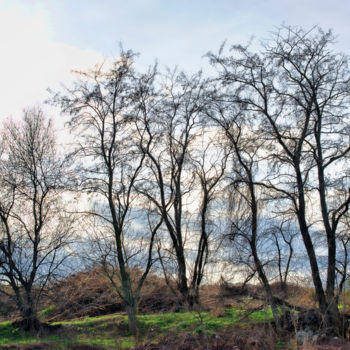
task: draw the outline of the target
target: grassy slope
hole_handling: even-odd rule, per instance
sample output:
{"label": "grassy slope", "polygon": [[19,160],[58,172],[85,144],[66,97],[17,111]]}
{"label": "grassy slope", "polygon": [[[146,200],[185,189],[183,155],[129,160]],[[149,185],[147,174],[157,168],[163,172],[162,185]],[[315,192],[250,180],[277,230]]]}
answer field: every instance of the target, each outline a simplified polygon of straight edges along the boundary
{"label": "grassy slope", "polygon": [[[49,349],[66,349],[75,344],[87,344],[106,349],[126,349],[135,346],[135,340],[127,330],[127,320],[125,315],[118,314],[95,317],[88,317],[71,321],[59,322],[54,323],[62,325],[60,329],[51,334],[45,334],[40,337],[34,337],[27,333],[21,332],[17,329],[13,328],[9,322],[0,323],[0,346],[19,344],[43,343],[50,344]],[[151,338],[154,343],[170,334],[181,334],[182,332],[208,335],[234,327],[247,325],[249,322],[253,322],[265,321],[271,317],[270,312],[258,311],[250,314],[247,319],[242,319],[245,314],[237,309],[225,309],[221,315],[216,316],[206,312],[198,313],[200,312],[171,313],[147,315],[140,315],[139,320],[140,334],[139,343],[149,342]]]}

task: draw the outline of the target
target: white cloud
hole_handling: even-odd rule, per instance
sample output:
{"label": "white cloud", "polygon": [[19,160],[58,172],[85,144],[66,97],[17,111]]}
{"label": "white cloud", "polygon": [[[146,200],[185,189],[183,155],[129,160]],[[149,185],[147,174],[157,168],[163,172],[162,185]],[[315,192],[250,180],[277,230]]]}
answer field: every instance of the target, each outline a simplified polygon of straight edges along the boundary
{"label": "white cloud", "polygon": [[23,109],[36,105],[40,105],[48,96],[47,88],[57,89],[61,83],[70,84],[74,77],[70,70],[78,69],[84,70],[103,60],[103,55],[93,50],[85,50],[62,43],[52,41],[52,30],[47,12],[41,6],[31,6],[27,8],[22,6],[10,6],[8,2],[0,2],[0,43],[1,47],[0,62],[0,93],[1,99],[0,120],[10,116],[16,117],[21,115]]}

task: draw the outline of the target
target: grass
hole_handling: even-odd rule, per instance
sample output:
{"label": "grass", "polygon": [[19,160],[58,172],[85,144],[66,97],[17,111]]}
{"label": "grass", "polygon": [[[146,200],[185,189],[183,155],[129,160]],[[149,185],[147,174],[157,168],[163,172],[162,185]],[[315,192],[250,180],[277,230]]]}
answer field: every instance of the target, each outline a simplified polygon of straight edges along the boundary
{"label": "grass", "polygon": [[21,332],[17,329],[19,328],[14,328],[10,322],[8,321],[0,323],[0,345],[14,344],[25,344],[34,343],[41,339],[38,339],[40,338],[34,337],[30,334],[26,332]]}
{"label": "grass", "polygon": [[[127,315],[119,314],[94,317],[87,317],[75,320],[51,323],[54,325],[62,325],[64,330],[60,334],[50,335],[43,335],[39,338],[33,336],[29,333],[20,331],[12,326],[10,322],[6,322],[0,323],[0,345],[42,343],[40,342],[49,343],[52,349],[60,349],[69,348],[68,345],[75,344],[87,344],[106,349],[126,349],[135,346],[135,341],[127,329]],[[245,313],[239,309],[231,308],[225,310],[220,316],[214,316],[207,312],[193,312],[171,313],[144,315],[138,316],[141,343],[153,338],[154,342],[170,333],[175,334],[179,334],[183,332],[192,333],[200,333],[207,332],[208,334],[223,330],[230,326],[247,324],[252,321],[256,322],[260,322],[268,320],[272,317],[270,311],[258,311],[251,314],[247,319],[242,319]]]}
{"label": "grass", "polygon": [[57,308],[56,304],[52,304],[50,305],[46,308],[40,311],[39,315],[41,318],[45,318],[50,316],[51,315],[55,312]]}

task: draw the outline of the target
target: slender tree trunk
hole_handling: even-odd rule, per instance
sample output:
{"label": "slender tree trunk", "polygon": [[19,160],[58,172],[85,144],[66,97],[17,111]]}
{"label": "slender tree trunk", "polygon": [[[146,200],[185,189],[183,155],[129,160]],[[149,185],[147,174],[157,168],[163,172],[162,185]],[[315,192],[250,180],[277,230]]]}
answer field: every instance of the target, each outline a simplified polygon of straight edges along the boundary
{"label": "slender tree trunk", "polygon": [[328,307],[327,309],[326,326],[328,328],[334,328],[334,333],[339,334],[340,332],[340,315],[338,307],[337,298],[335,294],[336,265],[336,237],[335,233],[336,227],[331,227],[329,220],[327,204],[326,199],[326,195],[324,174],[322,164],[318,164],[319,190],[320,199],[322,216],[327,238],[328,254],[327,280],[326,287],[326,295]]}
{"label": "slender tree trunk", "polygon": [[308,227],[305,216],[306,210],[304,195],[304,188],[303,181],[299,165],[296,161],[294,165],[295,165],[296,176],[298,191],[298,207],[296,208],[296,212],[298,220],[300,230],[309,259],[311,271],[317,299],[319,304],[320,313],[325,316],[327,313],[328,306],[321,280],[316,256],[313,243],[310,236]]}
{"label": "slender tree trunk", "polygon": [[201,180],[202,185],[203,195],[201,213],[201,236],[199,241],[197,250],[197,254],[194,266],[192,279],[191,284],[189,291],[189,304],[192,309],[194,305],[199,305],[199,289],[203,276],[205,266],[207,262],[208,252],[208,237],[206,225],[207,221],[206,214],[207,216],[208,205],[210,200],[209,196],[209,192],[207,188],[207,183],[203,180]]}
{"label": "slender tree trunk", "polygon": [[23,329],[29,331],[34,332],[32,333],[39,331],[41,327],[41,323],[38,319],[32,296],[31,290],[27,290],[25,293],[25,298],[23,306],[23,308],[21,312],[23,319]]}
{"label": "slender tree trunk", "polygon": [[340,330],[340,316],[338,308],[335,297],[330,298],[326,297],[322,284],[321,280],[318,266],[316,256],[312,242],[306,224],[305,218],[299,212],[298,218],[303,239],[304,243],[309,259],[316,295],[317,300],[319,305],[319,309],[323,317],[323,328],[330,329],[330,333],[339,334]]}
{"label": "slender tree trunk", "polygon": [[136,338],[138,337],[138,333],[137,316],[137,308],[136,303],[132,303],[131,305],[127,305],[126,308],[128,319],[128,327],[131,334]]}
{"label": "slender tree trunk", "polygon": [[189,309],[189,310],[193,310],[195,306],[198,306],[199,304],[199,285],[195,284],[188,289],[187,301],[187,305]]}
{"label": "slender tree trunk", "polygon": [[137,308],[138,300],[137,296],[134,295],[131,282],[129,273],[124,268],[123,270],[123,274],[121,271],[122,282],[123,296],[125,300],[128,319],[128,325],[130,333],[137,339],[138,335],[137,314]]}
{"label": "slender tree trunk", "polygon": [[258,256],[255,244],[254,242],[251,246],[252,254],[254,259],[254,263],[258,273],[259,279],[261,280],[265,293],[268,304],[270,305],[274,320],[276,325],[280,324],[279,323],[278,311],[269,282],[267,278],[260,260]]}
{"label": "slender tree trunk", "polygon": [[344,257],[343,270],[341,273],[341,278],[337,292],[336,297],[336,301],[338,306],[339,304],[339,300],[341,295],[343,291],[344,285],[346,281],[347,273],[348,250],[347,245],[349,241],[350,240],[346,240],[345,243],[343,239],[341,240],[344,248]]}
{"label": "slender tree trunk", "polygon": [[178,249],[177,252],[178,274],[178,285],[179,291],[181,295],[182,300],[180,301],[183,307],[184,306],[188,303],[188,301],[189,291],[187,278],[186,273],[186,266],[184,254],[183,249]]}
{"label": "slender tree trunk", "polygon": [[249,242],[254,261],[255,266],[257,270],[259,278],[263,285],[268,304],[270,305],[275,323],[278,327],[279,321],[278,314],[276,304],[274,300],[271,288],[263,267],[259,258],[257,250],[257,245],[258,223],[258,205],[255,193],[254,185],[251,173],[247,171],[247,173],[249,180],[248,185],[250,193],[251,201],[250,205],[252,218],[251,221],[251,238]]}

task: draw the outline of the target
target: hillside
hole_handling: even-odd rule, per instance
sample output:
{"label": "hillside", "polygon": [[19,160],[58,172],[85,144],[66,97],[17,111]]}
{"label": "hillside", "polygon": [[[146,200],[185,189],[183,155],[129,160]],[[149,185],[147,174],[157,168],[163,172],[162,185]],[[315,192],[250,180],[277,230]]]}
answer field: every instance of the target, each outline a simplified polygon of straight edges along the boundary
{"label": "hillside", "polygon": [[[0,349],[147,349],[151,350],[170,349],[288,349],[350,349],[350,343],[346,340],[317,337],[317,324],[313,325],[313,334],[300,329],[301,318],[295,317],[295,329],[285,329],[277,335],[270,309],[265,307],[264,301],[259,298],[263,294],[260,287],[251,285],[242,288],[224,283],[204,286],[201,290],[201,306],[190,312],[179,310],[174,296],[161,277],[152,275],[147,279],[139,307],[139,335],[136,340],[127,330],[127,320],[122,302],[116,295],[98,269],[78,273],[52,286],[47,292],[40,310],[40,319],[48,324],[37,337],[20,330],[16,321],[16,312],[10,313],[11,304],[7,304],[7,321],[0,324]],[[313,290],[302,286],[289,285],[286,300],[297,308],[311,309],[316,306]],[[273,285],[274,295],[283,298],[282,293],[278,285]],[[343,309],[345,313],[349,304],[349,296],[343,296]]]}

